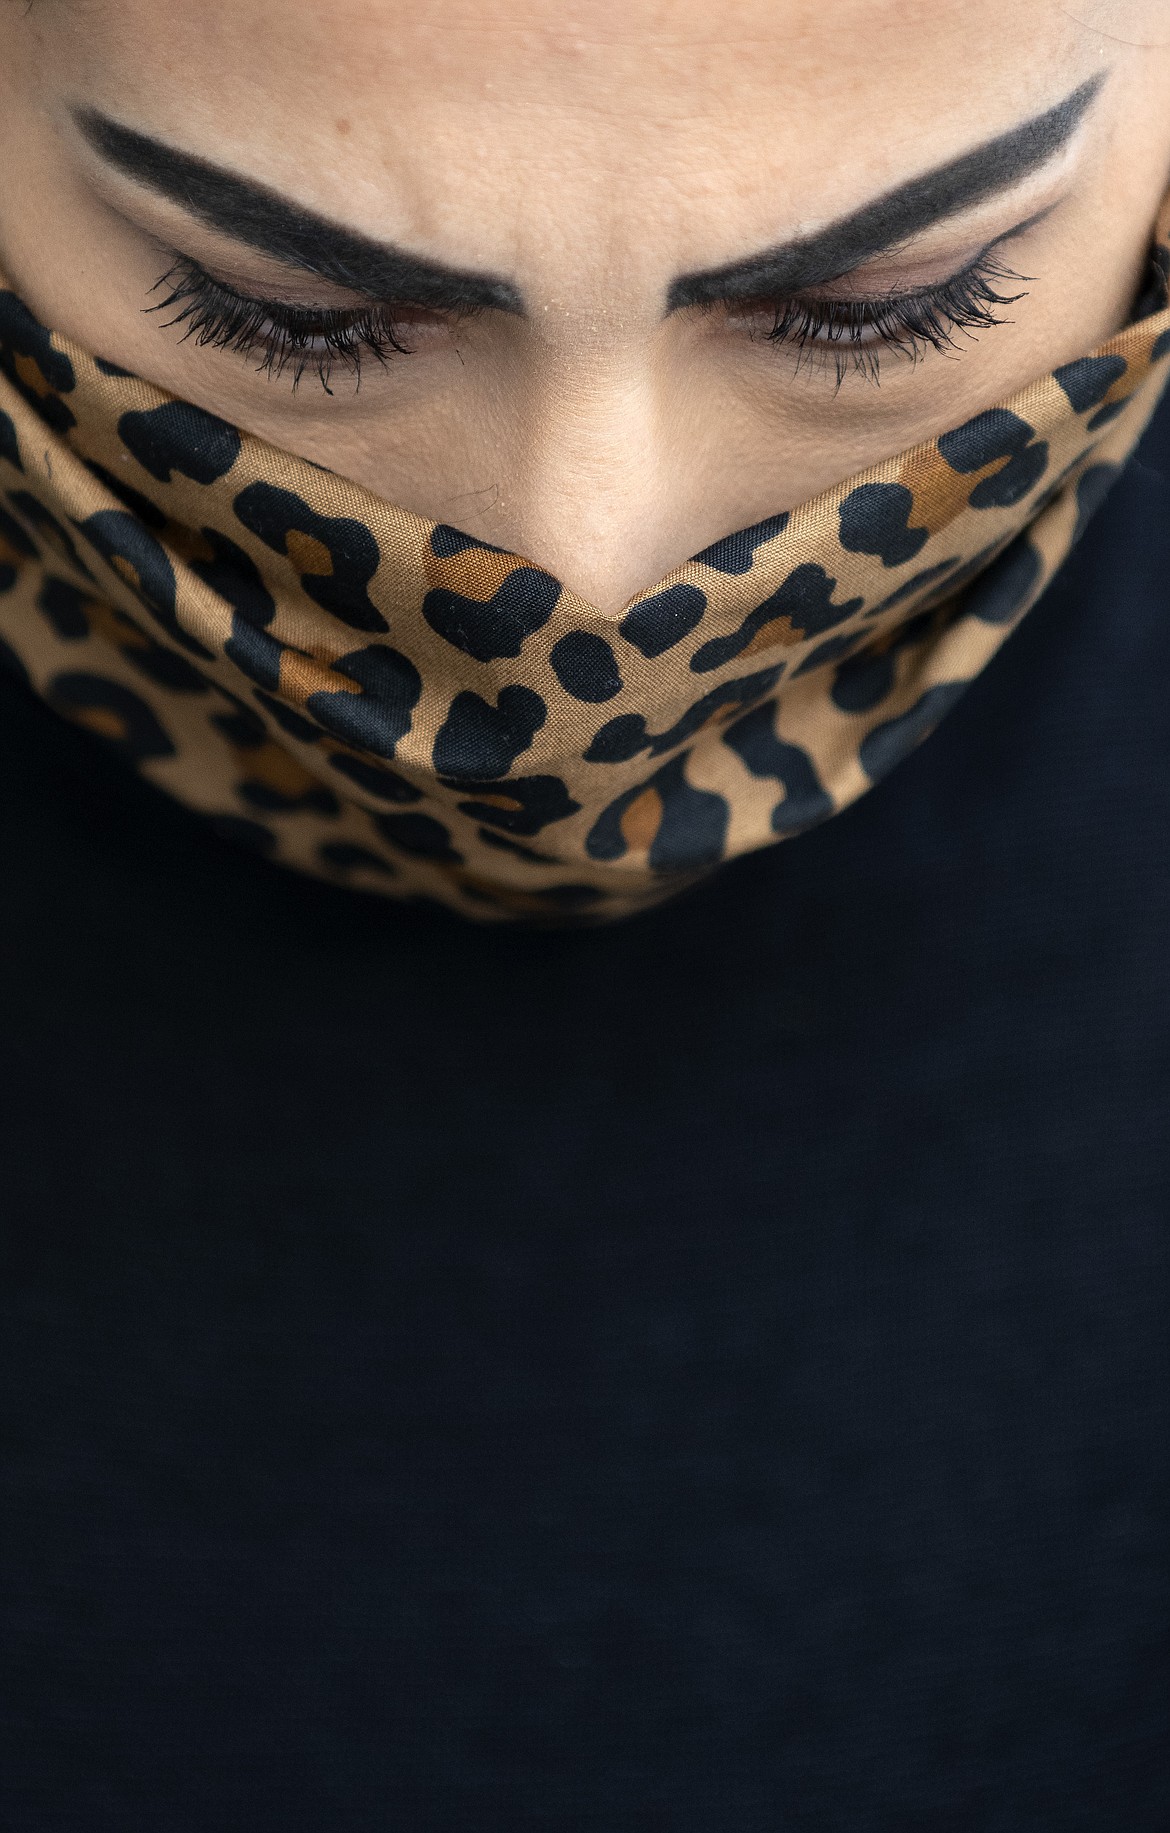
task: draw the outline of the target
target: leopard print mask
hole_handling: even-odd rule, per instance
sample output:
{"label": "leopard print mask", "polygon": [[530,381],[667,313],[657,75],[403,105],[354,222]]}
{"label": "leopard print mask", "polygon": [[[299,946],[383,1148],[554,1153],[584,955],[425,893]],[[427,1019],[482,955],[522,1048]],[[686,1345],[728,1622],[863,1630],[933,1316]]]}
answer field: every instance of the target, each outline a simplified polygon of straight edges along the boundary
{"label": "leopard print mask", "polygon": [[603,614],[533,563],[396,508],[327,470],[279,451],[45,330],[10,290],[0,295],[0,653],[58,713],[113,742],[150,781],[280,863],[393,898],[437,901],[471,917],[600,920],[652,904],[734,856],[803,832],[860,797],[933,729],[1050,581],[1154,410],[1170,362],[1170,198],[1157,225],[1151,286],[1138,319],[1101,346],[957,428],[708,548],[613,615]]}

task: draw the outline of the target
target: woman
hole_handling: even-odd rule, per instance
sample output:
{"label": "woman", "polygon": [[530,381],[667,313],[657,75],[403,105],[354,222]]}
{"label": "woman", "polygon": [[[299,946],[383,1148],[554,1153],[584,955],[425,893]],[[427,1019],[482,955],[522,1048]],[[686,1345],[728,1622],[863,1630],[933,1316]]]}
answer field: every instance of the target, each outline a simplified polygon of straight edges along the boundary
{"label": "woman", "polygon": [[[5,180],[0,191],[0,632],[8,652],[10,1155],[17,1450],[14,1826],[1074,1828],[1165,1826],[1165,966],[1166,369],[1170,366],[1170,31],[1160,1],[668,5],[432,4],[11,0],[0,15]],[[600,927],[725,866],[709,885],[635,924]]]}

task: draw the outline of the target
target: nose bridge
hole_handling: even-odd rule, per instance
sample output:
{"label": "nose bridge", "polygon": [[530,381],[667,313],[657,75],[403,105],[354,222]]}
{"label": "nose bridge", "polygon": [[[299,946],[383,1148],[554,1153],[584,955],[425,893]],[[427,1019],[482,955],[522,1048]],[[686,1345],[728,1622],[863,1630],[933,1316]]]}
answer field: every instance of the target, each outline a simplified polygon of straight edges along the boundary
{"label": "nose bridge", "polygon": [[570,588],[607,612],[619,609],[631,595],[678,562],[676,529],[686,520],[688,504],[679,500],[679,466],[665,436],[663,405],[646,339],[624,337],[608,333],[584,351],[569,346],[547,354],[536,367],[519,429],[513,520],[528,554],[557,575]]}

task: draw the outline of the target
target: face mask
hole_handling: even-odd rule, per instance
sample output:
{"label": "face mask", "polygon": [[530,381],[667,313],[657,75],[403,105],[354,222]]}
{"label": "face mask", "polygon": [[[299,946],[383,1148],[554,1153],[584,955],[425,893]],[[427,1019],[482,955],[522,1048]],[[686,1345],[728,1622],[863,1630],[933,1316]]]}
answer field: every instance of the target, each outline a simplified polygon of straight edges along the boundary
{"label": "face mask", "polygon": [[1059,567],[1155,408],[1170,360],[1170,199],[1160,218],[1145,314],[1099,348],[953,430],[708,548],[613,616],[598,611],[530,562],[393,507],[329,471],[283,453],[44,330],[10,291],[0,296],[0,650],[53,709],[116,744],[150,781],[280,863],[399,899],[434,900],[477,918],[604,919],[656,902],[732,857],[800,833],[855,801],[928,734],[992,657]]}

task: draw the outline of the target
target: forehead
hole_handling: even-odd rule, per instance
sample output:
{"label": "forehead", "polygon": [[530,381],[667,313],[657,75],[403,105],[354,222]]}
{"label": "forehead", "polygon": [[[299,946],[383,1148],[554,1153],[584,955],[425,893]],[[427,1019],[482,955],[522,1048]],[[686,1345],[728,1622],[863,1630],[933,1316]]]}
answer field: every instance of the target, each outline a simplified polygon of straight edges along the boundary
{"label": "forehead", "polygon": [[[337,0],[139,0],[48,0],[48,7],[100,28],[107,39],[150,59],[141,69],[144,82],[176,74],[204,81],[211,71],[228,93],[245,84],[254,106],[256,78],[267,73],[273,94],[314,111],[343,95],[374,112],[386,110],[385,82],[393,84],[394,108],[414,114],[453,99],[477,114],[514,104],[595,116],[626,110],[645,123],[677,122],[680,114],[712,118],[752,97],[783,95],[796,105],[809,89],[880,106],[880,87],[924,80],[956,96],[968,85],[948,61],[960,52],[981,70],[1040,63],[1055,46],[1081,30],[1059,0],[568,0]],[[1100,0],[1082,0],[1081,18],[1099,10]]]}
{"label": "forehead", "polygon": [[[713,222],[733,204],[738,235],[772,233],[769,223],[752,221],[757,204],[790,222],[828,218],[882,188],[1052,104],[1068,71],[1084,75],[1085,31],[1058,0],[531,0],[240,0],[82,0],[76,14],[68,1],[85,70],[79,97],[136,126],[262,179],[333,216],[437,245],[456,235],[468,258],[501,259],[501,235],[522,238],[525,223],[589,225],[594,235],[632,214],[665,228],[685,216],[709,253]],[[67,0],[47,0],[46,21]]]}

